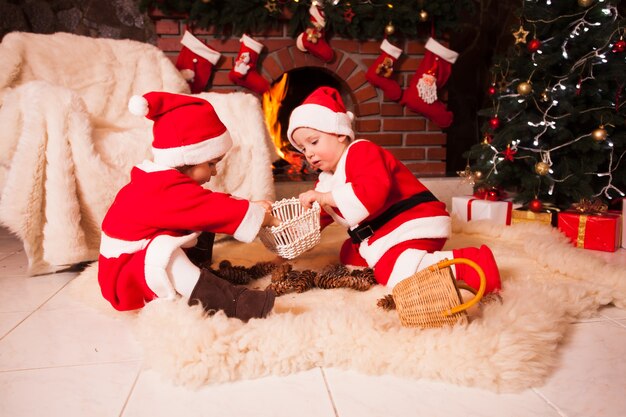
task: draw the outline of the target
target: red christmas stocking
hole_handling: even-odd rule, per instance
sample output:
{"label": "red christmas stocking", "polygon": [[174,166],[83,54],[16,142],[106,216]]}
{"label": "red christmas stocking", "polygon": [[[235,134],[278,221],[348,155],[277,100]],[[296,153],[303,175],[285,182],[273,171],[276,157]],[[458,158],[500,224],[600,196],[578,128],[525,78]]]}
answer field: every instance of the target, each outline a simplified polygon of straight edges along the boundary
{"label": "red christmas stocking", "polygon": [[383,90],[384,96],[389,100],[396,101],[400,99],[402,95],[402,91],[400,86],[397,81],[390,78],[393,73],[393,66],[398,58],[403,53],[401,49],[391,44],[385,39],[381,44],[380,48],[383,52],[368,69],[365,76],[368,81],[374,86]]}
{"label": "red christmas stocking", "polygon": [[182,47],[177,59],[176,66],[190,86],[191,93],[196,94],[205,91],[212,72],[213,67],[221,57],[220,53],[209,47],[191,33],[186,31],[181,41]]}
{"label": "red christmas stocking", "polygon": [[404,92],[400,103],[412,110],[425,116],[442,128],[446,128],[452,123],[453,117],[452,112],[448,111],[444,103],[437,99],[437,90],[445,85],[450,75],[452,65],[458,57],[458,53],[443,46],[432,38],[430,38],[425,45],[426,51],[423,59],[410,81],[409,86]]}
{"label": "red christmas stocking", "polygon": [[306,29],[306,31],[300,34],[296,40],[296,45],[298,49],[304,52],[308,52],[319,59],[325,62],[330,62],[334,56],[334,52],[326,41],[324,37],[325,18],[322,10],[318,8],[315,4],[312,4],[309,10],[310,16],[310,20],[313,26]]}
{"label": "red christmas stocking", "polygon": [[256,67],[259,55],[264,45],[244,34],[240,40],[241,43],[239,53],[234,62],[234,66],[229,73],[229,79],[234,83],[249,89],[261,95],[270,89],[270,83],[261,75],[257,71]]}

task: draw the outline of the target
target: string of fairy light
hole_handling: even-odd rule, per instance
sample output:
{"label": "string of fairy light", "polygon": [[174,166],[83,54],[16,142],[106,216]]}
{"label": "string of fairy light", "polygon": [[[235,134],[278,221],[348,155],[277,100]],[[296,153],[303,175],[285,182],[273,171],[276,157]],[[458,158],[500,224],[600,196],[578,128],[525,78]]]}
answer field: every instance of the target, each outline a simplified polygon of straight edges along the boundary
{"label": "string of fairy light", "polygon": [[[573,114],[567,113],[556,116],[551,114],[551,110],[559,108],[559,101],[550,97],[558,90],[565,90],[569,78],[578,71],[586,68],[588,72],[585,77],[581,77],[575,86],[578,92],[586,81],[595,79],[594,68],[607,62],[606,54],[610,52],[623,52],[624,48],[623,38],[626,33],[625,27],[618,27],[601,46],[588,52],[575,62],[565,74],[554,76],[556,83],[551,86],[547,86],[540,96],[543,104],[539,103],[534,96],[529,95],[533,92],[532,81],[534,70],[525,82],[518,79],[511,80],[507,86],[517,84],[516,92],[494,97],[494,115],[489,121],[490,131],[495,131],[500,125],[498,114],[501,99],[517,98],[520,104],[530,98],[541,117],[541,122],[528,122],[529,127],[542,128],[533,136],[532,147],[520,146],[521,140],[512,140],[503,151],[491,145],[492,133],[486,132],[482,143],[490,148],[493,154],[488,162],[491,167],[487,173],[461,171],[458,175],[471,177],[470,181],[498,174],[498,165],[507,160],[530,158],[531,156],[516,155],[520,149],[537,155],[537,162],[534,166],[535,173],[550,180],[549,195],[553,193],[555,184],[565,181],[572,175],[561,178],[555,178],[551,153],[561,148],[569,146],[590,137],[599,143],[606,144],[601,148],[609,152],[609,163],[607,172],[588,172],[584,174],[607,178],[607,183],[594,197],[604,196],[611,200],[609,191],[613,190],[623,197],[626,193],[613,184],[613,173],[625,158],[626,150],[618,156],[614,155],[614,145],[609,136],[605,124],[601,123],[597,128],[558,145],[545,148],[547,144],[542,142],[542,138],[549,129],[554,130],[558,129],[560,119],[571,117]],[[590,7],[577,13],[559,16],[553,19],[525,20],[528,24],[533,25],[537,23],[550,24],[560,19],[576,17],[575,21],[568,25],[569,33],[561,45],[562,57],[568,59],[567,44],[602,23],[589,20]],[[554,37],[541,40],[534,38],[527,44],[533,64],[536,68],[535,55],[542,55],[541,46],[553,41]],[[597,0],[597,7],[601,7],[601,13],[615,21],[620,13],[615,6],[604,4],[605,0]],[[508,68],[499,68],[494,73],[494,80],[489,92],[491,96],[496,94],[496,77],[501,76],[503,87],[508,74]],[[530,32],[521,24],[519,29],[512,33],[517,43],[526,43],[526,38]],[[583,110],[579,113],[601,110],[616,109],[616,102],[611,106],[591,108]],[[579,5],[586,8],[595,4],[593,0],[578,0]],[[505,122],[513,121],[522,111],[508,117]],[[616,43],[615,38],[620,38]]]}

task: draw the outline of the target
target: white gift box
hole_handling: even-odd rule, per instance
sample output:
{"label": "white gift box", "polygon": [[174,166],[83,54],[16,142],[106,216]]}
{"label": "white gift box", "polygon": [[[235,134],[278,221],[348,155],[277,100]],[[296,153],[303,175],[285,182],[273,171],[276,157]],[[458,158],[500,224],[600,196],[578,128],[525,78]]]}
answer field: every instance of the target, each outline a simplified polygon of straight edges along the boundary
{"label": "white gift box", "polygon": [[495,201],[480,199],[473,196],[459,196],[457,197],[452,197],[452,208],[451,215],[455,216],[459,219],[464,221],[481,220],[489,220],[499,224],[511,225],[511,214],[513,207],[512,201]]}

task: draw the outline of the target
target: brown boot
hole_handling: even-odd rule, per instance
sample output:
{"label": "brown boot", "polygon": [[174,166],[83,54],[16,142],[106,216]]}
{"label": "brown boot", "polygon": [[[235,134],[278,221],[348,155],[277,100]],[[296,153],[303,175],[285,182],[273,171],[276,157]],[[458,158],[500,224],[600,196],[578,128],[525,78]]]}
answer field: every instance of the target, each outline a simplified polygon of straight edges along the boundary
{"label": "brown boot", "polygon": [[202,269],[200,277],[190,296],[188,305],[194,305],[201,303],[205,311],[210,312],[219,310],[223,310],[228,317],[234,317],[246,322],[252,318],[265,318],[274,306],[275,294],[272,290],[252,290],[242,286],[234,286],[225,280],[218,277],[206,269]]}

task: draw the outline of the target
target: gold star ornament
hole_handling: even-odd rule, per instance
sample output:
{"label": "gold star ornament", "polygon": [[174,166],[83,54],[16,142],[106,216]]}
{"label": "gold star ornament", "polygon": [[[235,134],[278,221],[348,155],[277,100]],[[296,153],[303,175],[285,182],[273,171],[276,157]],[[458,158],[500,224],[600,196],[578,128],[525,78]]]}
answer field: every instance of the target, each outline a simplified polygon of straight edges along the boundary
{"label": "gold star ornament", "polygon": [[522,25],[521,24],[517,32],[512,33],[515,39],[515,43],[516,45],[520,43],[525,44],[526,44],[526,38],[529,34],[529,32],[524,29]]}
{"label": "gold star ornament", "polygon": [[457,171],[457,176],[458,174],[461,178],[462,183],[468,183],[471,185],[475,185],[476,173],[472,171],[470,166],[469,163],[468,163],[463,171]]}

